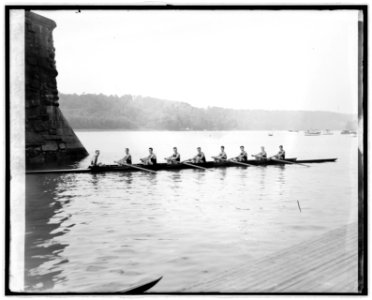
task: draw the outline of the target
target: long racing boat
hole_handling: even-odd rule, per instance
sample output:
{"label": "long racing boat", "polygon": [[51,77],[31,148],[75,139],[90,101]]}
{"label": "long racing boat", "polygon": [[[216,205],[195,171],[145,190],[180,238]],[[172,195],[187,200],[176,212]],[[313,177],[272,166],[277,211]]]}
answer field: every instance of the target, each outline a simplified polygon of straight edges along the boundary
{"label": "long racing boat", "polygon": [[119,166],[121,165],[98,165],[87,168],[75,169],[64,169],[42,170],[30,170],[26,171],[26,174],[45,174],[60,173],[58,174],[67,173],[93,173],[116,172],[148,171],[156,172],[157,171],[167,171],[197,168],[202,169],[206,169],[245,166],[259,166],[278,165],[293,164],[318,163],[335,162],[338,158],[317,159],[297,160],[297,158],[289,158],[284,161],[274,160],[248,160],[245,164],[230,161],[222,162],[216,162],[210,161],[203,163],[183,163],[175,164],[159,163],[155,165],[148,165],[138,164]]}

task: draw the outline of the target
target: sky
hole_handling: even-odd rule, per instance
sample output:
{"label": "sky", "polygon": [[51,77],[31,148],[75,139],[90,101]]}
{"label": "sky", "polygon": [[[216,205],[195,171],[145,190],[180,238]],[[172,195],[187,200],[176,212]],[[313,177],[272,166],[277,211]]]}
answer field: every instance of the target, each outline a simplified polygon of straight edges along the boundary
{"label": "sky", "polygon": [[342,10],[334,11],[256,11],[226,11],[166,10],[162,11],[108,10],[82,10],[80,14],[75,11],[33,11],[56,21],[57,26],[53,33],[58,75],[57,80],[59,93],[91,93],[113,95],[131,94],[185,102],[198,107],[216,106],[239,109],[292,110],[315,110],[357,114],[358,70],[357,52],[358,48],[358,12]]}

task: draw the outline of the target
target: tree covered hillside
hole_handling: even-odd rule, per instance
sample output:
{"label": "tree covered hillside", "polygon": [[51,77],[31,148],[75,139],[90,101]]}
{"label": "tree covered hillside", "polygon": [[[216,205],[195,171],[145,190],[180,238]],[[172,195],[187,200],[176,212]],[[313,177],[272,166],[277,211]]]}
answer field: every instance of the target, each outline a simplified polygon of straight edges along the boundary
{"label": "tree covered hillside", "polygon": [[357,116],[329,112],[289,111],[243,110],[228,109],[216,107],[196,108],[186,103],[153,98],[127,95],[121,97],[91,94],[60,94],[59,102],[63,113],[73,128],[78,129],[112,129],[135,130],[282,130],[331,129],[355,129],[357,122]]}

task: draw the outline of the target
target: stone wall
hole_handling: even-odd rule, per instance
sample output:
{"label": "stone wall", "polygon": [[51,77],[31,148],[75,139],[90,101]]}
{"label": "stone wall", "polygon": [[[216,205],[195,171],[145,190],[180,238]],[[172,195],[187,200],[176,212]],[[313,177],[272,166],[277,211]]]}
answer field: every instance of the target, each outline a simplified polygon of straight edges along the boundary
{"label": "stone wall", "polygon": [[56,69],[55,58],[55,49],[53,45],[53,37],[52,32],[56,25],[54,21],[31,12],[25,12],[25,19],[26,24],[25,33],[25,54],[26,62],[25,66],[26,78],[26,147],[26,166],[51,162],[63,162],[80,159],[89,154],[87,152],[64,117],[59,107],[56,77],[58,73]]}

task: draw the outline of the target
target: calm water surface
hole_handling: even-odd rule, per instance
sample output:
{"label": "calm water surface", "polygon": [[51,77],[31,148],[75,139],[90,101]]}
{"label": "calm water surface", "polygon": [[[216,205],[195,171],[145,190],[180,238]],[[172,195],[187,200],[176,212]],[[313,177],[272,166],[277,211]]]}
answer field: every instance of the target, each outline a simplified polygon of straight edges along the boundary
{"label": "calm water surface", "polygon": [[[215,132],[76,132],[91,155],[96,148],[101,150],[101,162],[110,163],[122,157],[125,146],[130,148],[134,162],[147,154],[147,147],[152,146],[160,161],[171,154],[173,146],[178,146],[182,160],[194,156],[196,146],[201,146],[207,157],[217,154],[221,144],[225,145],[228,156],[237,156],[241,144],[245,145],[249,154],[258,152],[261,145],[265,145],[269,154],[276,152],[279,144],[283,144],[289,157],[308,159],[338,157],[337,163],[312,164],[310,168],[294,165],[259,167],[239,167],[221,168],[208,171],[193,169],[174,171],[160,171],[155,174],[139,172],[128,173],[31,175],[27,175],[26,224],[26,267],[25,282],[29,291],[67,292],[117,291],[124,289],[133,283],[159,274],[164,276],[163,280],[150,291],[157,292],[178,291],[196,280],[204,280],[217,273],[284,248],[337,227],[357,220],[357,138],[337,132],[333,135],[306,137],[303,133],[277,132],[271,138],[265,131]],[[90,163],[88,158],[79,163],[78,167],[85,167]]]}

